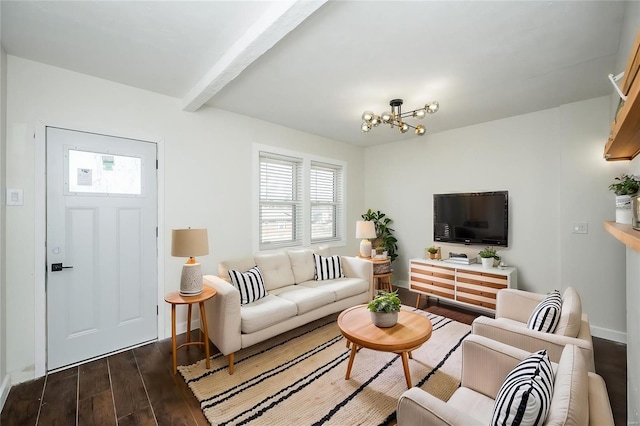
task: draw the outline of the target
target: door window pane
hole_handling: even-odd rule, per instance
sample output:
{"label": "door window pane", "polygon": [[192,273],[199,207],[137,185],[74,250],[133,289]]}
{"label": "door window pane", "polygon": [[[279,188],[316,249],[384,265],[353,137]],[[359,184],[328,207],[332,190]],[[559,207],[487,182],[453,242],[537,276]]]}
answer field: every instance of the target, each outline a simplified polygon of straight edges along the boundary
{"label": "door window pane", "polygon": [[126,195],[142,195],[142,158],[68,149],[68,159],[67,193],[78,193]]}

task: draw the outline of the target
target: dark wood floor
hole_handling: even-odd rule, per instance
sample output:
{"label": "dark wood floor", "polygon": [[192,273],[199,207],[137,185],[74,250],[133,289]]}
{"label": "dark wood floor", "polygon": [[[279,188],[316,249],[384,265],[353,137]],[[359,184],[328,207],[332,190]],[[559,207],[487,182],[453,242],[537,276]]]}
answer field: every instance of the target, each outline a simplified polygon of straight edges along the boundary
{"label": "dark wood floor", "polygon": [[[171,340],[167,339],[48,375],[42,378],[15,386],[11,389],[0,417],[0,424],[4,426],[103,425],[207,425],[198,403],[180,375],[173,375],[171,365]],[[626,425],[626,346],[594,337],[596,371],[603,376],[608,388],[616,425]],[[449,305],[434,303],[423,298],[419,308],[469,324],[477,317],[478,313],[468,311]],[[178,350],[178,363],[182,365],[189,364],[203,358],[203,350],[197,347]],[[399,294],[404,304],[415,306],[416,294],[401,288]],[[195,331],[193,337],[199,337]]]}

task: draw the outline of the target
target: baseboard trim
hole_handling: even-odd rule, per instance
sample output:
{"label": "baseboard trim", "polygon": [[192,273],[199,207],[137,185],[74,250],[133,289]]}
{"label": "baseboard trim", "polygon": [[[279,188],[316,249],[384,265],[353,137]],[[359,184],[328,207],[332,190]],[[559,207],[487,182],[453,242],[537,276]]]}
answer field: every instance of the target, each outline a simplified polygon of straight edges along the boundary
{"label": "baseboard trim", "polygon": [[0,386],[0,412],[3,409],[10,390],[11,389],[10,376],[6,374]]}
{"label": "baseboard trim", "polygon": [[590,327],[592,336],[612,341],[625,344],[627,343],[627,333],[619,331],[595,326],[591,325]]}

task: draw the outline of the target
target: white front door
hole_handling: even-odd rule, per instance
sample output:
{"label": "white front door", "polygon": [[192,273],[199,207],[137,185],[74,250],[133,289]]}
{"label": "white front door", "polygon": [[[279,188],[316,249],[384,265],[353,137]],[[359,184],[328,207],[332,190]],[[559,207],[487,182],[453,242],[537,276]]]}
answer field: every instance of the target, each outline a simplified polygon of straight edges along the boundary
{"label": "white front door", "polygon": [[47,369],[51,370],[151,340],[157,339],[157,210],[156,145],[152,143],[50,127],[46,127],[47,187]]}

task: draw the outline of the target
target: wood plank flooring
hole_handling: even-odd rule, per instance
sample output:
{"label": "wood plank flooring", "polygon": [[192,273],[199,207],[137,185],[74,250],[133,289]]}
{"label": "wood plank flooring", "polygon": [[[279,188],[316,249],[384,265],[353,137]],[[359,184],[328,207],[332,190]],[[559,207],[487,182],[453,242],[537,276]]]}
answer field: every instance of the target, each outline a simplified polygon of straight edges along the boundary
{"label": "wood plank flooring", "polygon": [[[0,416],[0,424],[4,426],[105,425],[207,425],[198,403],[179,373],[172,374],[171,339],[166,339],[51,374],[33,381],[13,386]],[[617,426],[626,424],[626,346],[594,337],[596,371],[605,378]],[[419,308],[469,324],[480,314],[451,305],[439,304],[423,298]],[[178,365],[190,364],[204,357],[204,349],[199,347],[178,350]],[[401,288],[399,294],[404,304],[415,306],[416,294]],[[198,339],[198,331],[193,331],[192,338]],[[212,344],[212,353],[218,352]],[[180,342],[186,336],[180,335]]]}

